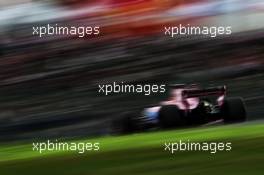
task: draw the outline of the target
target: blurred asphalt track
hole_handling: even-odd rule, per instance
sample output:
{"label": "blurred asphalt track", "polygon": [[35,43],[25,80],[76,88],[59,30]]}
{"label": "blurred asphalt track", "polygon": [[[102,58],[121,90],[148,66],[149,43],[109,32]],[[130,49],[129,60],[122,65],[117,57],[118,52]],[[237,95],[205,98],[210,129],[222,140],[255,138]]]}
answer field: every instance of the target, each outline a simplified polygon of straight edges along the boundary
{"label": "blurred asphalt track", "polygon": [[[264,78],[264,34],[262,30],[238,33],[231,36],[212,39],[196,36],[189,38],[177,38],[155,37],[123,39],[109,42],[80,45],[76,44],[70,50],[60,45],[43,44],[30,47],[8,45],[3,47],[3,55],[0,61],[0,141],[36,138],[43,139],[48,138],[104,135],[109,133],[109,121],[125,112],[136,111],[165,99],[167,94],[161,95],[145,96],[141,94],[119,94],[107,96],[98,93],[98,84],[112,83],[114,81],[123,81],[127,83],[152,83],[156,84],[185,83],[197,83],[205,86],[216,85],[228,85],[228,96],[240,96],[245,99],[250,120],[261,119],[264,115],[264,100],[263,96]],[[41,46],[40,52],[33,52]],[[15,50],[15,55],[10,54]]]}

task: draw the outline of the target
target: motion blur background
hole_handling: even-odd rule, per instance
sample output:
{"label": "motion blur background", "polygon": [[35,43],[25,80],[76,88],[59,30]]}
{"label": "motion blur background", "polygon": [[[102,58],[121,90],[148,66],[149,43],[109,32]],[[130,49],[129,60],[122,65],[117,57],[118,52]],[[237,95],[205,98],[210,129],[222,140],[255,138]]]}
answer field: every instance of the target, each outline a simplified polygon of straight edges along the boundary
{"label": "motion blur background", "polygon": [[[263,0],[124,0],[86,0],[48,1],[14,0],[10,1],[0,0],[0,141],[6,141],[28,139],[37,139],[104,135],[110,132],[109,124],[112,119],[121,115],[126,112],[142,109],[146,106],[157,103],[166,98],[166,94],[147,96],[140,94],[118,94],[107,96],[98,93],[98,84],[117,82],[136,83],[197,83],[205,86],[216,85],[228,85],[228,96],[241,96],[245,99],[250,120],[262,119],[264,115],[264,8]],[[40,38],[32,35],[32,26],[39,26],[47,24],[57,24],[70,25],[77,24],[85,26],[94,25],[100,26],[101,32],[100,37],[50,36]],[[185,24],[212,26],[232,26],[232,35],[213,38],[202,36],[181,36],[173,38],[164,35],[164,25],[178,25]]]}

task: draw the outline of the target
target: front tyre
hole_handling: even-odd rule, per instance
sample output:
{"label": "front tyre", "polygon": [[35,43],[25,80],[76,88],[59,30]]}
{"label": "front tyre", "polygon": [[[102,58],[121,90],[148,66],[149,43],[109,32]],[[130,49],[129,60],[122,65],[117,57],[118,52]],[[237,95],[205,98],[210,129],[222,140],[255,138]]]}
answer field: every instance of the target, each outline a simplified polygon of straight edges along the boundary
{"label": "front tyre", "polygon": [[183,116],[181,112],[176,105],[165,105],[167,106],[162,106],[159,112],[159,122],[161,127],[164,128],[170,128],[183,126],[184,124]]}
{"label": "front tyre", "polygon": [[229,98],[225,100],[222,106],[222,112],[221,110],[224,120],[225,123],[231,123],[244,122],[246,119],[247,118],[245,105],[243,99],[239,97],[235,97],[237,98]]}
{"label": "front tyre", "polygon": [[113,133],[118,134],[130,134],[136,131],[137,129],[137,121],[132,114],[126,114],[128,115],[124,115],[121,117],[112,121],[112,125]]}

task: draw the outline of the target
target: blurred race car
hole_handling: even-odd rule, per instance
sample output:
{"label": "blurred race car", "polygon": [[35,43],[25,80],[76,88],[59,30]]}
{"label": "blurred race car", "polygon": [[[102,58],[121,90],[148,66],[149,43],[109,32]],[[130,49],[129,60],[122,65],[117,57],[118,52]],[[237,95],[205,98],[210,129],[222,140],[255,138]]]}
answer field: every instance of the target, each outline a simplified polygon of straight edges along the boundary
{"label": "blurred race car", "polygon": [[120,133],[130,133],[136,131],[142,131],[153,128],[171,128],[192,126],[208,124],[217,122],[232,123],[241,122],[245,121],[247,117],[245,105],[241,97],[226,98],[226,86],[215,87],[205,88],[200,88],[196,85],[182,85],[171,85],[172,88],[169,99],[160,103],[158,106],[149,107],[144,109],[139,115],[135,114],[127,114],[120,119],[118,119],[113,122],[114,130]]}

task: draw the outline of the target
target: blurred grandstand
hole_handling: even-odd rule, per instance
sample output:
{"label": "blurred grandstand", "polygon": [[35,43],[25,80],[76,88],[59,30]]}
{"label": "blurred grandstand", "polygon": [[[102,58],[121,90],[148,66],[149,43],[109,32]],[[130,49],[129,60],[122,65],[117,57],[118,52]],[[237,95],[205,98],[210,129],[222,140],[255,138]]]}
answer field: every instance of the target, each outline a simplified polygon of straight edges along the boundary
{"label": "blurred grandstand", "polygon": [[[104,135],[109,133],[109,121],[125,112],[138,110],[143,108],[147,105],[154,104],[166,97],[157,95],[151,96],[120,94],[105,96],[98,93],[98,84],[111,83],[115,81],[131,83],[197,83],[204,85],[227,85],[232,96],[241,96],[245,98],[251,120],[263,118],[264,114],[264,96],[263,92],[264,82],[264,42],[263,5],[262,1],[243,1],[239,0],[211,1],[176,1],[147,1],[125,1],[92,1],[88,3],[80,2],[76,4],[70,4],[34,2],[15,6],[1,6],[0,17],[0,129],[1,134],[0,140],[37,139],[65,137]],[[65,24],[98,25],[102,26],[102,36],[95,38],[80,38],[65,36],[39,38],[32,35],[32,26],[47,24]],[[162,27],[167,24],[185,23],[208,25],[231,25],[234,33],[230,36],[223,36],[215,38],[200,36],[189,36],[174,38],[164,37]]]}

